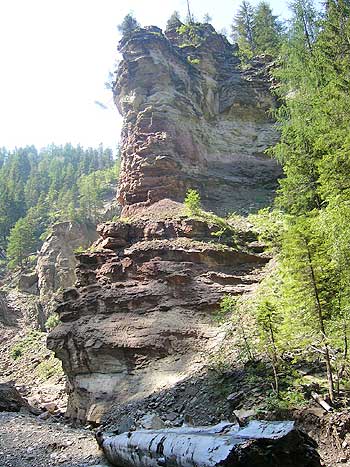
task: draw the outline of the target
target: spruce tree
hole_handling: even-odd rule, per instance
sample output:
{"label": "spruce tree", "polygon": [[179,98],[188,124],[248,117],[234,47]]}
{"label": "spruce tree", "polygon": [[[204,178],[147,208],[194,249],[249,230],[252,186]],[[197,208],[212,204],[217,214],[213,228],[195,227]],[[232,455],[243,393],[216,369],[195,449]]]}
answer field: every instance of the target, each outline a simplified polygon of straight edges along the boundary
{"label": "spruce tree", "polygon": [[134,31],[139,28],[140,28],[140,25],[132,13],[128,13],[124,18],[121,24],[117,27],[118,31],[122,34],[123,38],[129,35]]}
{"label": "spruce tree", "polygon": [[256,47],[255,39],[254,34],[254,10],[251,4],[247,0],[243,0],[239,8],[238,12],[234,18],[233,23],[231,28],[233,41],[236,41],[239,47],[240,51],[243,56],[252,57],[255,51]]}
{"label": "spruce tree", "polygon": [[264,1],[260,2],[255,10],[253,20],[253,30],[255,46],[255,52],[259,54],[266,53],[273,55],[277,55],[281,41],[282,27],[278,21],[277,16],[274,16],[268,3]]}

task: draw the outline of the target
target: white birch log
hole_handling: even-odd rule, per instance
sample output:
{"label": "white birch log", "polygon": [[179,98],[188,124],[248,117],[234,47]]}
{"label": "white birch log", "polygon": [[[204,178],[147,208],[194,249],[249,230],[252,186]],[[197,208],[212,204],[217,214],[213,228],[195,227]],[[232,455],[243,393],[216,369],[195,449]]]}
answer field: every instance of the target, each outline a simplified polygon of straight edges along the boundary
{"label": "white birch log", "polygon": [[[157,467],[161,466],[176,467],[218,467],[248,465],[254,464],[241,464],[237,460],[241,452],[245,450],[254,452],[253,456],[257,456],[258,466],[275,466],[316,467],[320,466],[318,456],[312,448],[307,452],[310,447],[306,444],[302,446],[304,439],[300,436],[295,443],[298,451],[298,460],[296,464],[289,463],[289,449],[293,446],[290,442],[291,433],[298,433],[294,426],[294,422],[277,422],[251,421],[245,429],[227,422],[211,427],[202,427],[196,428],[186,427],[164,430],[143,430],[126,433],[111,437],[102,440],[102,448],[108,460],[114,465],[120,467]],[[268,449],[272,446],[271,452],[276,457],[274,446],[280,442],[285,461],[280,464],[272,463],[261,463],[261,459],[266,458],[266,449],[259,454],[259,450],[253,447],[254,442],[263,444]]]}
{"label": "white birch log", "polygon": [[322,407],[328,412],[332,411],[333,409],[318,393],[314,392],[312,392],[311,395],[314,400]]}

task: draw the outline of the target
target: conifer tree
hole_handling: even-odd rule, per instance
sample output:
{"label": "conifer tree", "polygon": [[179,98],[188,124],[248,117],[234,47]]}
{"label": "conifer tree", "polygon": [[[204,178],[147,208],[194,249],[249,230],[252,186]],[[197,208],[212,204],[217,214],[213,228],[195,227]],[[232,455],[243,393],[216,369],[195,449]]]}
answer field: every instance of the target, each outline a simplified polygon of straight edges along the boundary
{"label": "conifer tree", "polygon": [[167,22],[166,28],[167,30],[176,28],[180,27],[183,23],[182,24],[180,14],[178,11],[174,11],[170,17]]}
{"label": "conifer tree", "polygon": [[34,249],[36,244],[35,233],[35,227],[30,218],[22,218],[17,221],[15,225],[12,229],[10,233],[7,250],[7,256],[10,262],[10,266],[14,267],[19,266],[22,270],[26,259],[32,252],[36,253]]}
{"label": "conifer tree", "polygon": [[128,13],[124,18],[121,24],[117,27],[118,31],[122,34],[123,38],[129,35],[134,31],[140,27],[140,25],[133,14],[132,13]]}
{"label": "conifer tree", "polygon": [[239,47],[241,54],[250,57],[254,54],[256,46],[255,42],[254,33],[254,10],[251,4],[247,0],[243,0],[235,17],[231,29],[232,33],[232,37],[237,43]]}
{"label": "conifer tree", "polygon": [[277,55],[280,46],[282,29],[281,25],[278,21],[276,16],[274,16],[268,3],[264,1],[261,1],[255,10],[254,14],[253,35],[254,33],[255,51],[257,53],[267,53],[273,55]]}
{"label": "conifer tree", "polygon": [[[324,358],[327,376],[329,397],[333,402],[334,394],[333,370],[331,361],[327,321],[331,320],[332,314],[332,304],[331,297],[335,294],[336,286],[334,279],[334,265],[329,260],[325,247],[324,232],[319,229],[318,224],[317,213],[311,216],[298,217],[285,233],[282,250],[285,279],[284,284],[285,307],[294,313],[294,319],[301,320],[301,329],[307,344],[316,347],[321,346],[320,352]],[[291,333],[296,332],[291,329]]]}

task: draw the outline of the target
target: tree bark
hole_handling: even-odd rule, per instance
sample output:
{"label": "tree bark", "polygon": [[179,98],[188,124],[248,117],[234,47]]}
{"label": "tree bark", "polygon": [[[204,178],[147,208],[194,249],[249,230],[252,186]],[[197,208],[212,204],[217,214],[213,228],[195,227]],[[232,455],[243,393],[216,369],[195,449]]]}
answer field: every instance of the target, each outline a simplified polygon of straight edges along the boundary
{"label": "tree bark", "polygon": [[157,467],[161,466],[182,467],[230,467],[256,466],[263,467],[315,467],[320,467],[319,457],[310,438],[300,432],[294,428],[294,422],[287,421],[281,422],[251,421],[247,427],[243,428],[227,422],[223,422],[213,427],[204,427],[196,428],[186,427],[164,430],[147,430],[125,433],[108,438],[98,437],[99,443],[109,461],[119,467]]}
{"label": "tree bark", "polygon": [[310,251],[309,246],[305,240],[306,245],[309,264],[311,276],[312,285],[315,297],[315,300],[318,317],[319,325],[325,352],[325,359],[327,374],[328,386],[328,390],[331,403],[334,401],[334,390],[333,373],[331,363],[329,348],[325,329],[323,316],[321,304],[317,286],[316,278],[314,270]]}

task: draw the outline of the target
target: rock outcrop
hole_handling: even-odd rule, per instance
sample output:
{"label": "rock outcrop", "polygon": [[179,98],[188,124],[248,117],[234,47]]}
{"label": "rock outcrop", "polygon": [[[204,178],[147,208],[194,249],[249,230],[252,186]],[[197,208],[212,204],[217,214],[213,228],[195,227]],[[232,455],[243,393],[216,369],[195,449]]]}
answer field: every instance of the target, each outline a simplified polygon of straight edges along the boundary
{"label": "rock outcrop", "polygon": [[0,412],[4,411],[9,412],[19,412],[23,408],[29,409],[29,405],[26,400],[24,400],[13,384],[9,383],[0,383]]}
{"label": "rock outcrop", "polygon": [[10,311],[9,310],[8,304],[5,297],[0,292],[0,323],[4,324],[8,324],[9,320]]}
{"label": "rock outcrop", "polygon": [[47,317],[57,305],[57,295],[64,290],[73,286],[76,280],[75,269],[77,262],[75,255],[75,250],[80,249],[85,249],[91,245],[97,238],[95,226],[74,222],[63,222],[53,225],[51,234],[44,243],[38,255],[36,270],[38,278],[38,288],[40,295],[40,302]]}
{"label": "rock outcrop", "polygon": [[[119,403],[142,397],[182,379],[200,364],[213,347],[218,346],[224,336],[213,316],[218,309],[218,304],[223,295],[228,293],[238,295],[252,290],[259,279],[259,272],[268,259],[253,253],[238,251],[223,244],[213,242],[212,232],[218,227],[207,222],[184,217],[170,218],[153,216],[152,220],[141,219],[130,222],[111,222],[99,227],[100,238],[94,245],[94,252],[79,255],[77,288],[64,291],[64,301],[58,309],[62,323],[49,336],[48,345],[62,361],[68,378],[71,392],[68,407],[68,416],[82,420],[98,421],[116,397]],[[155,210],[161,210],[164,201],[154,205]]]}
{"label": "rock outcrop", "polygon": [[239,241],[234,243],[232,229],[222,235],[214,217],[193,220],[184,215],[182,201],[188,188],[197,188],[200,192],[204,206],[216,212],[249,211],[264,204],[272,197],[279,170],[277,164],[262,154],[278,137],[268,111],[275,104],[269,89],[265,65],[258,60],[244,73],[240,69],[235,47],[207,24],[195,29],[194,35],[168,30],[165,35],[156,27],[140,29],[121,41],[120,49],[124,58],[119,67],[114,86],[115,101],[124,118],[122,137],[122,166],[118,197],[123,208],[123,220],[102,225],[98,229],[100,237],[88,252],[78,255],[76,287],[65,291],[58,312],[62,323],[48,337],[48,345],[62,361],[68,379],[69,395],[67,415],[78,420],[98,422],[113,402],[120,404],[143,397],[181,381],[203,365],[211,351],[222,342],[224,334],[214,317],[224,294],[239,295],[253,291],[267,262],[249,231],[241,232]]}
{"label": "rock outcrop", "polygon": [[277,163],[264,155],[265,149],[277,141],[278,135],[269,112],[276,104],[270,90],[271,82],[268,76],[268,56],[253,61],[246,71],[241,70],[236,47],[208,25],[184,27],[181,35],[175,27],[163,33],[158,27],[141,28],[121,41],[120,48],[123,58],[118,70],[113,90],[116,104],[124,119],[122,134],[122,163],[118,197],[125,216],[141,205],[148,205],[165,197],[182,202],[189,187],[199,189],[205,208],[221,214],[236,211],[247,212],[265,205],[270,202],[280,171]]}

